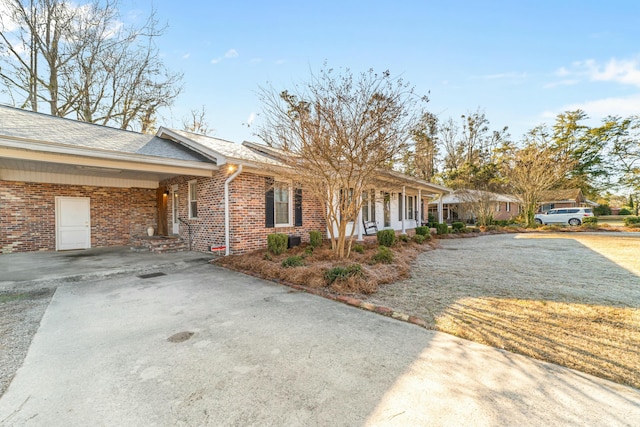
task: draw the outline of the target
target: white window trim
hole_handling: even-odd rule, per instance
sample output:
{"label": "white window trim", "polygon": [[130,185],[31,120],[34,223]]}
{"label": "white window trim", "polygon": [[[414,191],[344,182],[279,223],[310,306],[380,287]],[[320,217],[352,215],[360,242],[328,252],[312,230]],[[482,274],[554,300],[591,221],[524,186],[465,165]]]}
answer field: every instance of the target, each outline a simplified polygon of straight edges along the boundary
{"label": "white window trim", "polygon": [[510,202],[506,202],[506,212],[510,212],[511,210],[511,206]]}
{"label": "white window trim", "polygon": [[[276,181],[274,184],[274,199],[273,203],[274,215],[274,228],[280,228],[293,227],[294,216],[293,205],[293,189],[291,184]],[[286,187],[288,191],[288,223],[277,223],[276,206],[275,193],[275,189],[279,187]]]}
{"label": "white window trim", "polygon": [[[192,202],[195,202],[197,207],[198,202],[197,193],[197,180],[190,180],[192,181],[188,181],[188,207],[189,219],[197,219],[198,217],[193,215],[192,208]],[[193,195],[191,190],[192,188],[192,184],[195,184],[196,188],[196,198],[195,200],[193,199]]]}

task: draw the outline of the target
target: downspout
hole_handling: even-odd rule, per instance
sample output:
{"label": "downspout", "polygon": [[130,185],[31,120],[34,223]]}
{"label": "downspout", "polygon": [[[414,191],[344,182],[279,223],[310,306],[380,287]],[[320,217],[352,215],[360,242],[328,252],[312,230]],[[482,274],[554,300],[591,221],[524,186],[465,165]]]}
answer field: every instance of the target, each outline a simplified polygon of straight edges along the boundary
{"label": "downspout", "polygon": [[224,198],[225,220],[225,256],[230,255],[230,218],[229,195],[229,185],[242,171],[244,165],[240,164],[237,169],[232,175],[228,177],[224,184]]}

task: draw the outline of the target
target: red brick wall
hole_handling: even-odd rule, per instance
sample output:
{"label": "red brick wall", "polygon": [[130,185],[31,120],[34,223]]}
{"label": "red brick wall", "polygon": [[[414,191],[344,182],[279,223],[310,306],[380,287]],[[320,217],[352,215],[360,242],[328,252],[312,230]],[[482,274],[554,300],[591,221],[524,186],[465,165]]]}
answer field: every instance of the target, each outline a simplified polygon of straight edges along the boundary
{"label": "red brick wall", "polygon": [[[233,255],[267,247],[267,234],[284,233],[301,236],[303,241],[309,241],[308,231],[315,230],[325,232],[326,228],[322,213],[321,205],[303,192],[303,223],[301,227],[265,228],[265,177],[251,173],[243,172],[232,181],[229,188],[230,204],[230,250]],[[207,251],[210,246],[221,246],[225,244],[224,223],[224,183],[230,174],[225,168],[210,178],[184,176],[164,181],[160,184],[169,191],[173,185],[178,184],[179,200],[179,216],[191,225],[192,233],[192,250]],[[197,180],[198,196],[198,219],[188,219],[188,182],[192,180]],[[180,225],[180,235],[188,243],[188,226]],[[169,199],[168,220],[172,222],[172,201]]]}
{"label": "red brick wall", "polygon": [[131,236],[146,234],[146,228],[150,226],[156,227],[157,214],[155,189],[99,187],[0,181],[0,252],[4,253],[45,250],[55,250],[55,196],[82,197],[89,197],[91,213],[91,247],[126,245],[129,244]]}

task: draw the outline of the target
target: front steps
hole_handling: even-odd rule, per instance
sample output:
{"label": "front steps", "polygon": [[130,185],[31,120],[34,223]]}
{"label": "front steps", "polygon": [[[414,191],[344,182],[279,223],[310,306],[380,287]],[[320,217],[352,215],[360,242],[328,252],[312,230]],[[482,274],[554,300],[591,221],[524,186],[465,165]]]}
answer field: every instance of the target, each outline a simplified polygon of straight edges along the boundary
{"label": "front steps", "polygon": [[148,251],[154,253],[164,253],[179,252],[188,250],[187,246],[181,238],[177,236],[136,236],[131,239],[131,250],[137,252]]}

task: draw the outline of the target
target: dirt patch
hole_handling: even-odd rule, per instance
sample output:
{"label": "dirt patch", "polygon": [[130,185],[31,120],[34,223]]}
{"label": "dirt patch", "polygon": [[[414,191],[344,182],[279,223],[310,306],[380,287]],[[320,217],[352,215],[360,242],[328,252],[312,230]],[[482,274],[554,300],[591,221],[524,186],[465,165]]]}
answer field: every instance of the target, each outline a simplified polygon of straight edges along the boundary
{"label": "dirt patch", "polygon": [[640,236],[630,236],[624,233],[568,233],[564,232],[488,236],[477,239],[441,241],[442,250],[417,255],[410,278],[380,287],[376,294],[362,297],[368,302],[381,305],[424,319],[428,327],[475,341],[572,368],[640,389],[640,261],[636,256],[640,251]]}
{"label": "dirt patch", "polygon": [[0,396],[6,391],[15,373],[22,363],[30,345],[31,341],[39,326],[43,315],[55,291],[54,287],[46,289],[0,292],[0,338]]}

